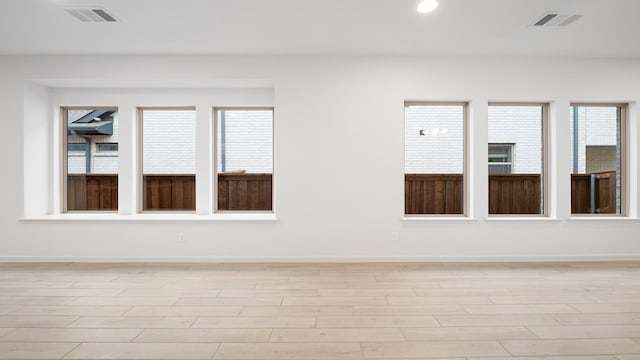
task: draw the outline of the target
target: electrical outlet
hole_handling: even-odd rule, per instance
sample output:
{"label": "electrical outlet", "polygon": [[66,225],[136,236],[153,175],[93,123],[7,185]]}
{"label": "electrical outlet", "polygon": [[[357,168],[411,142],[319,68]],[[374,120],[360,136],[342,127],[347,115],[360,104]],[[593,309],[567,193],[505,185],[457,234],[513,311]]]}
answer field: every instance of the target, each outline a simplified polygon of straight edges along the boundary
{"label": "electrical outlet", "polygon": [[391,236],[392,241],[397,241],[399,238],[399,236],[398,232],[393,232],[392,231]]}
{"label": "electrical outlet", "polygon": [[184,233],[178,233],[178,239],[177,241],[181,243],[185,242],[186,238],[186,234]]}

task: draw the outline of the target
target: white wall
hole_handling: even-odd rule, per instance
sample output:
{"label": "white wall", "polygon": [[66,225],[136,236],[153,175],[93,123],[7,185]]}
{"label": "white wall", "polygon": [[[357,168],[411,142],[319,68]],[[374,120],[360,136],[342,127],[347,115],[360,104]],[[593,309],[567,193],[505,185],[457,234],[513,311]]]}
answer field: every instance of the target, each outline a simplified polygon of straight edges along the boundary
{"label": "white wall", "polygon": [[[24,216],[32,216],[48,212],[50,197],[50,177],[48,176],[51,165],[47,158],[41,154],[48,152],[53,145],[49,142],[51,127],[41,120],[50,116],[47,105],[50,99],[48,88],[25,82],[23,98],[24,109],[22,117],[6,117],[2,122],[2,135],[13,139],[13,144],[8,144],[3,138],[2,150],[5,155],[3,171],[0,181],[4,188],[2,194],[4,199],[23,193],[23,181],[15,182],[10,179],[15,180],[21,178],[17,172],[24,168],[23,179],[33,185],[28,191],[24,191],[23,206],[18,203],[12,203],[14,210],[24,211]],[[24,161],[32,166],[18,167],[9,165],[14,161]],[[0,220],[2,223],[12,217],[6,217],[3,210]],[[5,126],[8,125],[16,125],[22,127],[21,131],[16,131],[20,128]],[[13,135],[5,132],[5,127],[10,131],[14,131]],[[24,135],[24,141],[15,142]],[[21,150],[23,150],[23,159],[19,155]],[[20,104],[20,100],[16,99],[15,104]],[[29,143],[28,147],[20,143]],[[14,186],[8,189],[4,186]]]}
{"label": "white wall", "polygon": [[[635,219],[638,201],[638,115],[636,103],[640,98],[640,65],[639,61],[547,59],[378,57],[144,57],[0,56],[0,107],[2,111],[0,149],[6,155],[0,182],[3,198],[0,207],[0,258],[18,260],[180,260],[251,259],[312,260],[547,259],[640,258],[637,220],[570,220],[570,102],[632,102],[630,122],[630,215]],[[55,169],[44,169],[57,145],[50,134],[57,117],[39,118],[45,113],[54,113],[41,90],[36,97],[25,91],[25,80],[53,87],[67,86],[79,88],[93,84],[115,87],[164,87],[157,99],[173,100],[170,105],[185,105],[185,95],[172,96],[172,89],[187,88],[272,85],[275,92],[274,188],[276,221],[109,221],[19,220],[25,216],[38,217],[56,203],[48,185]],[[404,100],[469,101],[469,220],[403,221]],[[487,105],[489,101],[550,102],[551,180],[551,215],[558,220],[507,221],[487,218]],[[125,161],[121,154],[132,151],[133,133],[121,127],[120,177],[134,178],[135,163]],[[207,143],[207,123],[198,123],[198,143]],[[120,119],[134,115],[136,103],[120,108]],[[91,90],[77,90],[78,96],[86,102],[97,99]],[[25,126],[38,128],[35,133],[24,133]],[[43,205],[44,193],[51,197],[50,205]],[[186,242],[178,242],[178,233],[186,233]],[[226,105],[241,105],[242,91],[238,100]],[[104,78],[96,80],[96,68]],[[198,159],[197,167],[210,159]],[[205,185],[212,180],[204,176]],[[203,106],[215,101],[202,101]]]}

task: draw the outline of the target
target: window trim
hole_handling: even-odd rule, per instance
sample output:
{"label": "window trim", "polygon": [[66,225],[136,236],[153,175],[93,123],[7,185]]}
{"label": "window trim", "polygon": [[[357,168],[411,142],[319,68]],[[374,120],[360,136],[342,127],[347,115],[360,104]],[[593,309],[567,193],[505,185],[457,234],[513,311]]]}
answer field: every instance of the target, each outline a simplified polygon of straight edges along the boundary
{"label": "window trim", "polygon": [[[134,156],[136,160],[136,184],[135,188],[137,194],[135,198],[136,203],[135,208],[137,214],[197,214],[197,200],[196,203],[196,208],[193,210],[144,210],[144,182],[143,159],[143,113],[148,110],[153,111],[192,111],[196,112],[196,129],[197,127],[197,106],[145,106],[143,107],[136,107],[136,143],[135,150],[136,154]],[[193,195],[197,198],[197,185],[194,189],[196,193]],[[194,140],[196,142],[197,133]],[[197,169],[195,175],[197,179]],[[196,156],[197,158],[197,149]]]}
{"label": "window trim", "polygon": [[[620,115],[620,167],[621,171],[620,182],[620,214],[600,213],[594,213],[590,214],[584,213],[574,213],[569,208],[569,219],[576,218],[628,218],[630,212],[629,186],[630,182],[629,165],[629,143],[630,135],[628,131],[629,125],[629,119],[630,103],[626,102],[570,102],[569,107],[569,121],[573,121],[570,115],[573,107],[614,107],[619,109]],[[571,204],[571,198],[572,194],[570,191],[569,198],[569,204]],[[571,132],[569,139],[571,141],[573,135]],[[573,170],[571,170],[569,175],[573,175]],[[571,157],[569,160],[574,161]]]}
{"label": "window trim", "polygon": [[[471,172],[470,155],[471,147],[469,141],[470,137],[469,132],[470,107],[471,101],[440,101],[418,100],[405,100],[403,108],[404,109],[402,125],[403,151],[403,159],[402,188],[402,220],[438,220],[449,219],[454,220],[471,219],[470,198],[472,191],[470,187],[471,182],[468,176],[472,176]],[[463,110],[463,134],[462,139],[463,143],[462,156],[463,154],[462,175],[462,187],[463,191],[462,198],[463,201],[461,214],[406,214],[406,209],[404,205],[404,197],[405,183],[404,179],[406,172],[406,152],[405,154],[406,142],[405,132],[406,124],[406,108],[413,106],[461,106]]]}
{"label": "window trim", "polygon": [[[550,218],[552,209],[550,208],[551,200],[552,173],[551,170],[551,148],[549,136],[550,126],[550,108],[551,104],[548,102],[509,102],[500,101],[496,102],[489,102],[487,106],[487,127],[489,122],[488,115],[488,111],[491,106],[511,106],[515,107],[522,106],[538,106],[542,108],[542,131],[541,135],[542,145],[542,157],[541,178],[542,192],[541,196],[542,206],[542,213],[538,214],[489,214],[487,209],[487,216],[489,219],[496,218],[508,218],[512,217],[525,218],[532,218],[543,217]],[[487,200],[487,207],[489,204],[489,200]],[[489,175],[487,172],[487,182]],[[487,197],[490,195],[487,191]]]}
{"label": "window trim", "polygon": [[[213,123],[212,128],[212,174],[212,192],[211,196],[212,206],[212,211],[214,215],[225,214],[275,214],[275,125],[275,106],[258,106],[245,105],[243,106],[214,106],[211,108],[213,113],[212,118]],[[217,138],[218,126],[218,111],[271,111],[271,132],[272,144],[271,149],[272,169],[271,210],[218,210],[218,161],[217,152],[218,142]]]}
{"label": "window trim", "polygon": [[[61,141],[59,141],[60,165],[60,178],[59,176],[60,187],[59,191],[60,205],[59,209],[61,214],[83,214],[88,213],[99,214],[118,213],[119,209],[113,210],[85,210],[69,211],[68,208],[67,190],[68,164],[68,157],[69,153],[67,148],[68,142],[68,138],[67,134],[68,130],[68,110],[119,110],[118,106],[65,106],[63,105],[59,107],[61,123],[59,127],[59,137]],[[118,182],[120,175],[118,170],[118,172]]]}

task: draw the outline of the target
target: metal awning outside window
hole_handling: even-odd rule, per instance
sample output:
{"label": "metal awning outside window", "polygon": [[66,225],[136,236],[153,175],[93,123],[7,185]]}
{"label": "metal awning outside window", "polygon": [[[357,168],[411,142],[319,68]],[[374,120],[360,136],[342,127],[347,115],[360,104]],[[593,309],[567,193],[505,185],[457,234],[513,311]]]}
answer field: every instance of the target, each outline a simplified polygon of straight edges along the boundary
{"label": "metal awning outside window", "polygon": [[68,124],[68,135],[113,135],[113,116],[117,110],[95,110]]}

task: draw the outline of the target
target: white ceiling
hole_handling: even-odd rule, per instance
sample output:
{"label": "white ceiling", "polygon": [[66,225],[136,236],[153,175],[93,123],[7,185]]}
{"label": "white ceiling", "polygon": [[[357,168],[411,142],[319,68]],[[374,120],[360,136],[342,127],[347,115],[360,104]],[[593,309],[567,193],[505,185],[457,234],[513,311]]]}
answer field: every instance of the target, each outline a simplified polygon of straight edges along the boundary
{"label": "white ceiling", "polygon": [[[0,0],[0,54],[397,54],[523,56],[561,56],[639,58],[640,0],[439,0],[440,7],[431,14],[419,14],[416,10],[418,0]],[[100,6],[121,19],[120,23],[82,23],[65,12],[66,7]],[[530,24],[549,11],[585,15],[570,27],[530,28]]]}

